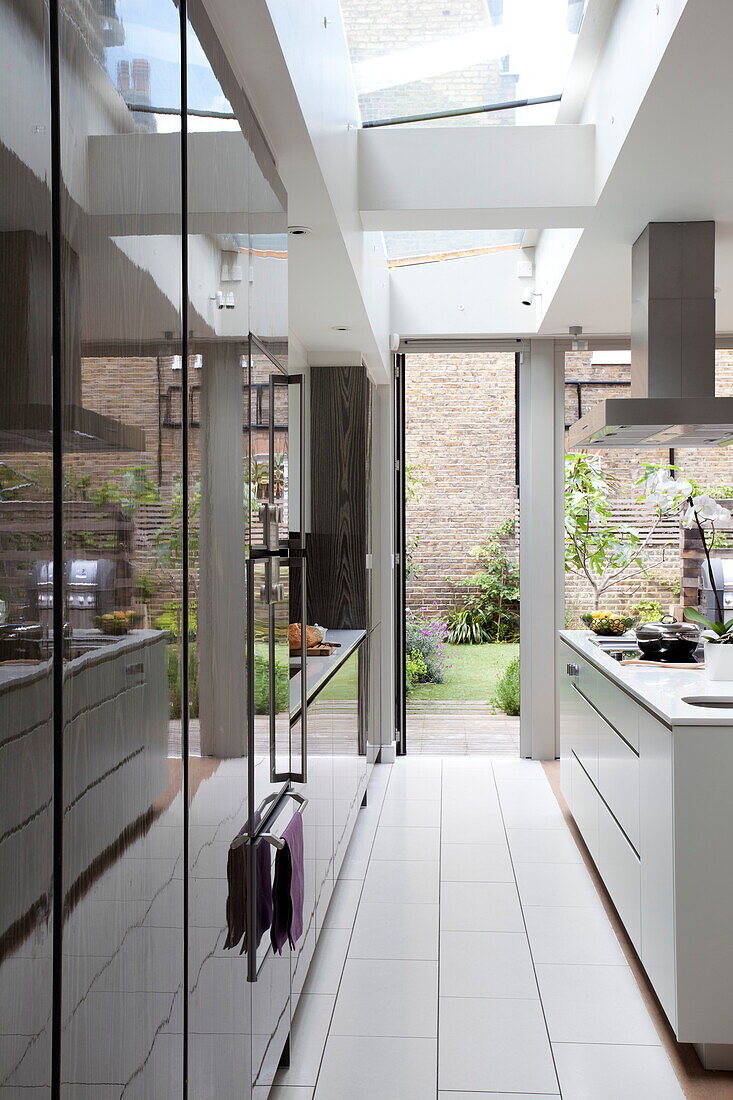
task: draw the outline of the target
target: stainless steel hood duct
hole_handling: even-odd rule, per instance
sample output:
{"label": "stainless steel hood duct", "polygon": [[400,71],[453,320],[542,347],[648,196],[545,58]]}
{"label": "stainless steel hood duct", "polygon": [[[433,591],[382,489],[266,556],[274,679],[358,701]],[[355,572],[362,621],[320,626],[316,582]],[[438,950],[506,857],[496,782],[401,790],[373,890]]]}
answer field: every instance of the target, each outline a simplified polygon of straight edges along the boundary
{"label": "stainless steel hood duct", "polygon": [[[0,300],[3,304],[0,314],[0,449],[3,453],[48,451],[52,449],[51,366],[51,247],[47,239],[30,230],[0,232]],[[79,260],[70,247],[66,245],[62,254],[64,296],[62,304],[64,341],[63,418],[63,452],[145,451],[145,431],[81,406],[81,356]]]}
{"label": "stainless steel hood duct", "polygon": [[658,448],[719,446],[733,441],[733,397],[715,397],[715,307],[714,292],[715,222],[649,223],[632,248],[631,397],[609,398],[599,403],[590,413],[570,427],[567,440],[568,450],[598,447]]}

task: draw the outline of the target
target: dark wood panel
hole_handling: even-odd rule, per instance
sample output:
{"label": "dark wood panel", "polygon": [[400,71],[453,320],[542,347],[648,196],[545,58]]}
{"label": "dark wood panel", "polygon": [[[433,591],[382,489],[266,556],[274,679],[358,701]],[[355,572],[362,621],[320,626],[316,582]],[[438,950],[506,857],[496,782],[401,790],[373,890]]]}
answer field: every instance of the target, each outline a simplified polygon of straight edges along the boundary
{"label": "dark wood panel", "polygon": [[334,629],[366,629],[368,625],[368,594],[366,560],[368,549],[368,503],[370,443],[370,385],[364,367],[315,367],[311,373],[311,531],[308,537],[308,596],[309,620]]}

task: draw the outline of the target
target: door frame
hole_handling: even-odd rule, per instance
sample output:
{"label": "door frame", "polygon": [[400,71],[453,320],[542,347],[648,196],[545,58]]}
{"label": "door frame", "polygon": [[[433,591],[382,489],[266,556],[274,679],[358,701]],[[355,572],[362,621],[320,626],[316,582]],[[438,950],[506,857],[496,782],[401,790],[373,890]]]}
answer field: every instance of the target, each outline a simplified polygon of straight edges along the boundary
{"label": "door frame", "polygon": [[400,339],[399,350],[393,357],[392,401],[393,405],[393,493],[394,499],[393,568],[395,708],[394,717],[398,755],[407,752],[404,664],[405,648],[405,507],[404,462],[405,440],[405,360],[410,353],[501,351],[519,355],[516,385],[520,520],[520,654],[522,674],[520,757],[551,760],[556,757],[557,731],[556,677],[559,629],[564,622],[563,485],[564,423],[564,357],[556,353],[556,344],[564,350],[568,342],[551,339],[467,340],[409,339]]}

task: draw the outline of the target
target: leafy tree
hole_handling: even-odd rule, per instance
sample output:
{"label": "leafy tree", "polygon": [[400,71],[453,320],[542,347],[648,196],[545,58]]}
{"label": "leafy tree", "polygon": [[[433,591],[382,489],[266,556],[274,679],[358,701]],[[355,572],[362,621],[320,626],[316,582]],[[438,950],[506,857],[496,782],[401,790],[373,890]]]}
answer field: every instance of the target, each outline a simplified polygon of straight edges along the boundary
{"label": "leafy tree", "polygon": [[565,570],[586,580],[593,591],[594,610],[598,610],[605,594],[616,585],[647,574],[645,554],[657,529],[665,516],[677,508],[691,490],[687,481],[676,482],[670,475],[670,468],[655,464],[644,464],[645,472],[637,483],[646,485],[644,503],[652,509],[654,517],[645,537],[634,526],[616,521],[613,516],[609,491],[617,482],[603,473],[600,456],[573,452],[565,455]]}

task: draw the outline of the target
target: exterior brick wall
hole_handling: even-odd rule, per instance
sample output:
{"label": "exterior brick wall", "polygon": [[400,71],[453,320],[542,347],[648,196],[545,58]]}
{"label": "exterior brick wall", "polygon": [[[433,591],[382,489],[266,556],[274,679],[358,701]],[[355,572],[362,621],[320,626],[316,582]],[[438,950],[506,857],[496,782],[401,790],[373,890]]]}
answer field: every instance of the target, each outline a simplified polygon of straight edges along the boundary
{"label": "exterior brick wall", "polygon": [[[462,590],[451,583],[474,572],[477,566],[469,551],[490,532],[517,515],[517,491],[515,483],[514,357],[511,353],[413,354],[406,358],[406,459],[426,483],[407,507],[407,538],[419,540],[412,559],[417,571],[408,583],[408,606],[443,613],[459,601]],[[639,602],[653,600],[668,608],[680,602],[680,529],[669,523],[649,550],[649,575],[621,583],[602,601],[609,609],[624,610]],[[612,496],[621,502],[620,511],[643,532],[649,528],[649,513],[634,501],[640,491],[633,484],[645,461],[668,462],[668,450],[607,449],[601,452],[604,472],[615,481]],[[733,454],[730,449],[685,449],[676,450],[675,461],[685,473],[707,487],[733,484]],[[566,360],[566,380],[630,382],[629,365],[592,366],[590,353],[569,353]],[[566,575],[566,605],[569,622],[592,605],[590,587],[573,575]],[[720,395],[733,395],[733,349],[716,353],[716,388]],[[581,386],[583,414],[604,396],[625,394],[621,387]],[[566,424],[578,419],[576,386],[566,386]],[[503,541],[511,558],[518,558],[518,537]]]}
{"label": "exterior brick wall", "polygon": [[[488,533],[514,517],[517,497],[515,481],[515,379],[514,354],[505,353],[409,355],[406,360],[406,460],[426,483],[407,508],[407,537],[420,537],[414,560],[421,572],[408,582],[408,605],[444,611],[453,606],[462,590],[449,583],[475,572],[476,564],[469,551]],[[510,552],[516,554],[515,540],[509,540]]]}

